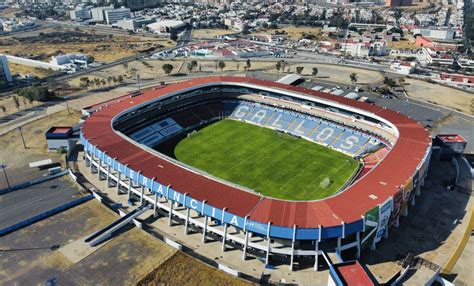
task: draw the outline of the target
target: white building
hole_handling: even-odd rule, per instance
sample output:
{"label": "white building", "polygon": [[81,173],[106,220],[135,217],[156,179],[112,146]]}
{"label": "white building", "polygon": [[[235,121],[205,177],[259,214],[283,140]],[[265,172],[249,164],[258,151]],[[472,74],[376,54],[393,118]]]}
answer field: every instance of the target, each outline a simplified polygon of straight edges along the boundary
{"label": "white building", "polygon": [[392,64],[390,68],[394,71],[400,74],[407,75],[408,75],[415,71],[416,65],[415,63],[402,63],[396,62]]}
{"label": "white building", "polygon": [[131,10],[128,8],[118,8],[120,9],[108,10],[104,10],[105,18],[107,24],[109,25],[114,24],[120,20],[126,19],[127,18],[131,18]]}
{"label": "white building", "polygon": [[238,18],[227,18],[225,19],[224,20],[224,24],[233,29],[238,30],[236,31],[241,31],[243,30],[245,26],[245,22]]}
{"label": "white building", "polygon": [[74,69],[78,65],[82,67],[87,68],[88,64],[88,58],[86,55],[82,54],[65,54],[63,55],[59,55],[55,57],[53,56],[51,59],[50,63],[55,65],[62,66],[66,66]]}
{"label": "white building", "polygon": [[0,84],[8,83],[13,81],[9,67],[7,57],[4,55],[0,55]]}
{"label": "white building", "polygon": [[108,10],[114,10],[114,7],[112,6],[103,6],[105,7],[100,7],[92,8],[91,11],[91,16],[94,21],[101,22],[105,22],[105,11]]}
{"label": "white building", "polygon": [[71,10],[70,12],[70,16],[71,20],[78,21],[84,20],[91,19],[91,7],[86,7],[84,8],[76,8],[75,10]]}
{"label": "white building", "polygon": [[144,25],[147,25],[156,21],[156,19],[154,18],[150,18],[138,17],[140,18],[127,19],[119,20],[117,23],[117,27],[126,30],[132,31],[136,31],[139,29],[143,28]]}
{"label": "white building", "polygon": [[162,20],[164,21],[160,21],[150,24],[147,25],[148,28],[155,33],[160,34],[168,34],[173,30],[178,30],[186,26],[185,22],[181,21],[173,20]]}

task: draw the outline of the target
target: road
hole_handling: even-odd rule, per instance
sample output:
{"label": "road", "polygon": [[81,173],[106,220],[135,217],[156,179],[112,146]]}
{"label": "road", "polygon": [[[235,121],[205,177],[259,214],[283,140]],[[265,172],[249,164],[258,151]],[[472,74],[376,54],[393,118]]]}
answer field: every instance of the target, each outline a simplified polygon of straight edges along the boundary
{"label": "road", "polygon": [[0,199],[0,217],[2,218],[0,221],[0,229],[7,227],[59,206],[77,199],[80,195],[78,191],[70,186],[69,181],[59,178],[55,179],[2,195]]}

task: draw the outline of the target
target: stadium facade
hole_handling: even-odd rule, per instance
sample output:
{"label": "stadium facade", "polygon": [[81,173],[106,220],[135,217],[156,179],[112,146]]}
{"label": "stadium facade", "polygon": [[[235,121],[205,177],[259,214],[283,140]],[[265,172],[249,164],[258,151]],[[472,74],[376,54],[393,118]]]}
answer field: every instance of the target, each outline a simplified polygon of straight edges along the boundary
{"label": "stadium facade", "polygon": [[[182,224],[187,235],[190,229],[202,232],[203,243],[210,236],[221,239],[223,252],[228,244],[242,249],[244,260],[249,253],[263,259],[267,265],[274,259],[284,259],[293,267],[295,259],[314,259],[314,268],[318,268],[318,258],[324,249],[335,249],[339,254],[348,249],[354,249],[358,257],[364,247],[374,249],[382,237],[388,237],[389,226],[398,226],[400,215],[408,216],[408,206],[413,205],[427,174],[431,151],[431,137],[427,130],[415,121],[397,112],[384,108],[308,89],[244,77],[228,77],[222,76],[189,80],[150,91],[135,97],[125,97],[100,106],[85,120],[80,134],[87,166],[110,186],[116,186],[116,190],[154,206],[154,212],[166,213],[170,224]],[[175,136],[188,133],[205,124],[227,117],[284,132],[323,145],[361,160],[364,165],[340,191],[328,198],[312,201],[291,201],[265,197],[241,186],[221,180],[158,152],[152,148]]]}

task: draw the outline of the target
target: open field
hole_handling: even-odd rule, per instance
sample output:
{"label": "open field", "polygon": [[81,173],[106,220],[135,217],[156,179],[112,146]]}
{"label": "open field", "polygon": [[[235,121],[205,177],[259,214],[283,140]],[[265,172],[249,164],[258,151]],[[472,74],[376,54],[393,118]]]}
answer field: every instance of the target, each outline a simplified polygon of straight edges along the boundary
{"label": "open field", "polygon": [[[26,143],[27,149],[24,148],[19,131],[14,130],[0,136],[0,154],[1,162],[8,164],[7,170],[11,184],[16,184],[22,182],[41,176],[45,171],[40,172],[35,169],[30,169],[27,163],[51,158],[53,162],[58,162],[62,163],[64,158],[61,154],[54,152],[47,152],[47,145],[44,133],[52,126],[71,126],[78,123],[81,114],[71,110],[71,115],[66,111],[59,112],[45,117],[27,124],[22,127],[22,132]],[[0,180],[3,182],[3,176]]]}
{"label": "open field", "polygon": [[244,285],[250,285],[250,283],[234,278],[231,276],[204,264],[204,263],[189,257],[182,253],[178,252],[148,275],[142,280],[137,283],[138,286],[153,285],[190,285],[227,285],[231,286]]}
{"label": "open field", "polygon": [[12,74],[27,75],[32,75],[41,78],[45,77],[54,73],[54,71],[49,69],[43,69],[29,66],[21,65],[13,63],[9,63],[9,66]]}
{"label": "open field", "polygon": [[33,57],[38,60],[49,61],[51,57],[63,53],[82,53],[93,57],[97,61],[106,62],[111,61],[139,53],[149,49],[157,49],[161,47],[170,47],[173,43],[166,39],[153,39],[140,36],[132,36],[97,33],[92,31],[77,31],[73,29],[50,29],[39,32],[41,34],[30,34],[19,36],[4,37],[0,41],[0,53],[19,56],[26,56]]}
{"label": "open field", "polygon": [[403,49],[415,50],[421,47],[415,44],[415,43],[408,40],[402,40],[400,41],[391,41],[388,43],[387,44],[389,49]]}
{"label": "open field", "polygon": [[343,154],[314,143],[287,135],[268,129],[232,120],[223,120],[206,127],[178,143],[174,151],[178,160],[216,176],[252,189],[261,194],[281,199],[300,200],[311,200],[324,198],[337,192],[350,177],[358,166],[358,162]]}
{"label": "open field", "polygon": [[257,33],[252,33],[252,35],[273,34],[277,31],[285,31],[287,34],[287,38],[290,40],[299,40],[303,38],[303,33],[308,34],[313,34],[316,36],[321,30],[320,28],[303,26],[298,27],[291,25],[287,25],[289,26],[282,26],[277,29],[268,29],[263,31],[255,32]]}
{"label": "open field", "polygon": [[171,74],[177,73],[183,62],[182,60],[171,61],[173,60],[164,61],[162,60],[144,60],[142,61],[133,61],[126,64],[118,65],[112,67],[102,71],[113,76],[121,75],[125,78],[135,80],[135,76],[134,73],[135,71],[140,74],[140,78],[143,80],[148,80],[158,78],[166,75],[162,67],[165,64],[169,64],[173,65],[173,69]]}
{"label": "open field", "polygon": [[474,95],[467,92],[437,84],[435,84],[419,80],[407,78],[404,86],[409,97],[416,99],[425,101],[443,106],[462,112],[472,115],[474,115]]}
{"label": "open field", "polygon": [[193,29],[192,34],[192,38],[215,38],[219,36],[228,34],[235,33],[235,31],[230,29]]}

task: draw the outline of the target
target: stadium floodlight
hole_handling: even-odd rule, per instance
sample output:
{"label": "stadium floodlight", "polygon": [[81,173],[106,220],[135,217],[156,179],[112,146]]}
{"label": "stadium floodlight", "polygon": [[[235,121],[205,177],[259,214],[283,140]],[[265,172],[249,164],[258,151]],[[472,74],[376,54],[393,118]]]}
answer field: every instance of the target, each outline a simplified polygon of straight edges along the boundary
{"label": "stadium floodlight", "polygon": [[5,163],[1,163],[0,166],[1,169],[2,167],[4,174],[5,178],[9,191],[11,191],[11,188],[8,178],[6,171],[6,169],[8,165]]}

